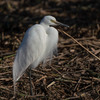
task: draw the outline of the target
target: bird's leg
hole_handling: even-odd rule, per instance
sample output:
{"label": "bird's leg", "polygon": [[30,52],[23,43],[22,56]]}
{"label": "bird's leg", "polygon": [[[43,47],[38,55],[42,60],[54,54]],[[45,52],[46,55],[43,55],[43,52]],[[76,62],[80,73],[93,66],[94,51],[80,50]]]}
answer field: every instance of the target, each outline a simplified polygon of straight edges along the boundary
{"label": "bird's leg", "polygon": [[49,66],[51,66],[52,56],[53,56],[53,52],[51,52],[50,57]]}
{"label": "bird's leg", "polygon": [[30,95],[34,96],[33,95],[33,90],[31,80],[31,68],[29,68],[29,76],[30,88]]}

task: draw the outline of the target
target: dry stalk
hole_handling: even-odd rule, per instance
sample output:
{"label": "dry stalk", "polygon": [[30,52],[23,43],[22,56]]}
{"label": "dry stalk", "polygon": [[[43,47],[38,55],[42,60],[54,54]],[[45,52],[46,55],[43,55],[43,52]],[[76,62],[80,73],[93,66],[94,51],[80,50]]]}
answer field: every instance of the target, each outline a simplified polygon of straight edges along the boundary
{"label": "dry stalk", "polygon": [[36,84],[37,83],[43,79],[44,79],[48,76],[44,75],[46,76],[43,76],[39,79],[36,80]]}
{"label": "dry stalk", "polygon": [[60,75],[63,77],[65,76],[52,66],[49,66],[54,70]]}
{"label": "dry stalk", "polygon": [[48,88],[55,84],[55,81],[54,81],[50,83],[47,87]]}
{"label": "dry stalk", "polygon": [[100,60],[100,58],[98,57],[90,51],[84,46],[79,42],[70,35],[64,31],[59,29],[57,30],[62,33],[63,33],[69,37],[73,40],[84,49],[93,56],[97,59]]}

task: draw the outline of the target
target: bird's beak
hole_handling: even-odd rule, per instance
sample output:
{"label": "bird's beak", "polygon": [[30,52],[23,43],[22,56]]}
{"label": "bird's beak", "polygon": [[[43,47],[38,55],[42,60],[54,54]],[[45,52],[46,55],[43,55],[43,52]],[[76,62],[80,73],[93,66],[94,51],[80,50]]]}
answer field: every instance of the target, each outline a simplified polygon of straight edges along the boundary
{"label": "bird's beak", "polygon": [[54,20],[50,20],[57,25],[66,26],[64,27],[69,27],[69,26],[60,22]]}

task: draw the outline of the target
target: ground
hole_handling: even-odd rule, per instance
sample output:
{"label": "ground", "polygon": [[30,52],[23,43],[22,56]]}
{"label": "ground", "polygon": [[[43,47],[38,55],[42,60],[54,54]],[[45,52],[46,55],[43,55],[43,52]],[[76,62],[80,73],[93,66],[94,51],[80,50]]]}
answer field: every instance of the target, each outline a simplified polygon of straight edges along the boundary
{"label": "ground", "polygon": [[[32,70],[32,81],[34,96],[34,100],[90,100],[100,100],[100,62],[98,57],[98,59],[94,56],[100,57],[100,5],[100,1],[98,0],[25,0],[19,0],[21,1],[13,0],[0,0],[0,56],[0,100],[12,100],[14,99],[13,94],[13,89],[12,68],[16,52],[21,42],[26,30],[31,26],[36,23],[39,23],[42,18],[46,15],[50,15],[55,16],[57,20],[70,26],[70,28],[61,27],[57,27],[57,29],[59,28],[63,30],[69,34],[94,54],[95,56],[92,55],[83,48],[73,40],[69,37],[65,35],[60,32],[59,35],[58,51],[58,55],[55,55],[52,60],[52,64],[50,66],[49,61],[47,62],[45,68],[44,66],[43,68],[41,63],[37,68]],[[16,100],[31,100],[31,98],[33,98],[30,94],[30,88],[29,84],[28,69],[26,72],[17,83],[16,98]]]}

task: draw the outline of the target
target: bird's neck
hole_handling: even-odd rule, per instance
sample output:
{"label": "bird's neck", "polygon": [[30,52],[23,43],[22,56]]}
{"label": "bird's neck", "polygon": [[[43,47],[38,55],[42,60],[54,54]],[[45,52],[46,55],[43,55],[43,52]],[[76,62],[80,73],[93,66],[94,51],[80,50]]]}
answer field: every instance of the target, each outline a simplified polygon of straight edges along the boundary
{"label": "bird's neck", "polygon": [[42,25],[45,30],[46,30],[51,26],[44,24],[46,23],[41,23],[43,22],[39,23]]}

